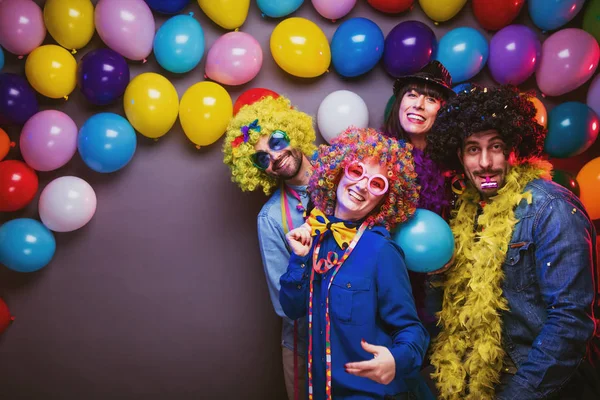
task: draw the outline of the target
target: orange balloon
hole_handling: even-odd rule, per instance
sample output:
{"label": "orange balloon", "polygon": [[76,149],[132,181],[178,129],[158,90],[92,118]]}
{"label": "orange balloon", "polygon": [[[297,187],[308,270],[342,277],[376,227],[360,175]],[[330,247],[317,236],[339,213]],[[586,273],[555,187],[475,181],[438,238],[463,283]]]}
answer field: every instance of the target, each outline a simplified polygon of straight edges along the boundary
{"label": "orange balloon", "polygon": [[579,184],[581,193],[580,198],[592,220],[599,219],[600,217],[600,156],[590,161],[586,164],[583,167],[579,172],[576,179]]}
{"label": "orange balloon", "polygon": [[4,159],[8,153],[10,149],[10,148],[15,146],[15,143],[10,141],[10,139],[6,132],[0,128],[0,161]]}
{"label": "orange balloon", "polygon": [[[543,103],[536,97],[527,95],[527,97],[529,101],[533,103],[536,109],[536,114],[535,119],[536,117],[537,122],[545,128],[547,128],[547,124],[548,120],[547,115],[547,111]],[[521,93],[523,94],[521,95],[526,95],[526,94]]]}

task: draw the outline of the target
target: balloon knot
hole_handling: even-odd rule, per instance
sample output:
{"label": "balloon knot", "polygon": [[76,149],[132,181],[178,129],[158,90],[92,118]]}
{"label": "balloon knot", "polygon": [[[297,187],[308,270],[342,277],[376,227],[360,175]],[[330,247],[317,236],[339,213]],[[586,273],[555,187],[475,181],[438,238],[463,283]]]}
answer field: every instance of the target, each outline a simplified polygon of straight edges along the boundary
{"label": "balloon knot", "polygon": [[239,28],[235,28],[234,30],[235,32],[239,32]]}
{"label": "balloon knot", "polygon": [[20,60],[24,58],[24,56],[23,55],[19,55],[18,58]]}
{"label": "balloon knot", "polygon": [[155,141],[153,142],[157,142],[160,140],[157,138],[152,139]]}
{"label": "balloon knot", "polygon": [[439,26],[439,22],[435,21],[434,20],[434,25],[437,26]]}
{"label": "balloon knot", "polygon": [[190,12],[189,15],[189,16],[193,17],[194,16],[194,12]]}
{"label": "balloon knot", "polygon": [[200,150],[201,148],[201,146],[199,145],[197,145],[195,146],[197,150]]}
{"label": "balloon knot", "polygon": [[331,20],[333,24],[334,23],[336,22],[336,19],[333,19]]}
{"label": "balloon knot", "polygon": [[10,142],[10,147],[14,148],[16,145],[16,143],[14,142]]}
{"label": "balloon knot", "polygon": [[65,99],[66,102],[68,100],[69,96],[67,95],[62,97]]}
{"label": "balloon knot", "polygon": [[326,71],[328,74],[330,72],[328,68]]}
{"label": "balloon knot", "polygon": [[147,60],[145,57],[142,61],[143,65],[144,64],[148,61]]}
{"label": "balloon knot", "polygon": [[263,13],[261,13],[261,17],[264,18],[267,16]]}
{"label": "balloon knot", "polygon": [[73,54],[73,55],[77,53],[77,50],[76,49],[72,49],[71,53]]}
{"label": "balloon knot", "polygon": [[203,77],[205,78],[203,79],[208,79],[208,77],[206,73],[205,73]]}
{"label": "balloon knot", "polygon": [[10,322],[12,323],[15,319],[15,317],[13,316],[10,317]]}

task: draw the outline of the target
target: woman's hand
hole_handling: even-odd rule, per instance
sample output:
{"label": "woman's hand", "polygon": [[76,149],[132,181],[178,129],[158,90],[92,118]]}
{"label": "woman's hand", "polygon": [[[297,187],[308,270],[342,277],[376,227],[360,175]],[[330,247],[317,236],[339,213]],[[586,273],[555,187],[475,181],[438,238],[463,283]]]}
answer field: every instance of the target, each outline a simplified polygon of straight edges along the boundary
{"label": "woman's hand", "polygon": [[386,385],[390,383],[394,379],[396,370],[395,361],[390,351],[387,347],[368,344],[366,341],[362,340],[361,344],[364,350],[374,355],[374,359],[365,361],[346,363],[345,368],[347,373],[354,375],[368,378],[378,383]]}
{"label": "woman's hand", "polygon": [[303,225],[288,232],[286,236],[287,241],[293,253],[301,257],[306,256],[310,250],[312,244],[311,227],[307,223],[303,224]]}
{"label": "woman's hand", "polygon": [[452,267],[455,261],[455,254],[453,254],[451,259],[441,268],[437,270],[429,272],[428,275],[437,275],[445,272],[451,267]]}

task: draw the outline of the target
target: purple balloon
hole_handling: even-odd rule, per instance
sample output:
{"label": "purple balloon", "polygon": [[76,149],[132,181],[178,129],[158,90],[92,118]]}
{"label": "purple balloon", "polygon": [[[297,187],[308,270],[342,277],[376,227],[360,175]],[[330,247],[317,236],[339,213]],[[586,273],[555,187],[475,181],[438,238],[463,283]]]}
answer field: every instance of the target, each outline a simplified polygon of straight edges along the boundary
{"label": "purple balloon", "polygon": [[421,22],[417,21],[406,21],[398,24],[390,31],[385,40],[383,58],[384,66],[387,72],[395,78],[417,72],[429,62],[437,47],[437,40],[434,33],[428,26]]}
{"label": "purple balloon", "polygon": [[588,106],[594,110],[599,117],[600,115],[600,75],[597,75],[593,80],[589,87],[587,95],[587,99],[586,101]]}
{"label": "purple balloon", "polygon": [[10,1],[0,1],[0,45],[10,52],[20,56],[26,55],[42,44],[46,34],[46,30],[41,8],[32,0],[12,0]]}
{"label": "purple balloon", "polygon": [[22,125],[32,116],[38,112],[38,102],[35,93],[27,81],[20,75],[9,73],[0,73],[0,124],[9,124]]}
{"label": "purple balloon", "polygon": [[490,45],[490,52],[488,64],[491,73],[494,80],[501,84],[509,84],[518,85],[524,82],[534,73],[541,54],[541,44],[535,32],[531,29],[523,25],[511,25],[502,29],[495,34],[491,40]]}
{"label": "purple balloon", "polygon": [[80,61],[77,68],[77,85],[86,99],[91,103],[97,105],[106,105],[116,101],[119,97],[123,95],[130,80],[130,70],[125,58],[115,51],[110,49],[102,48],[87,53]]}

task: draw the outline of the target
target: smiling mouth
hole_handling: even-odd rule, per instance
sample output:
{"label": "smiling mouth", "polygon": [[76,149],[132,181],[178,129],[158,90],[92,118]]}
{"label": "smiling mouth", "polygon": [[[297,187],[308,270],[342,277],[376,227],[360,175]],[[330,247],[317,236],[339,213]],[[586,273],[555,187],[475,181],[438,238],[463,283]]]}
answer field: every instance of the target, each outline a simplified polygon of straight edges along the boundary
{"label": "smiling mouth", "polygon": [[427,120],[424,117],[418,114],[413,113],[409,113],[407,114],[407,118],[410,122],[417,123],[423,123]]}
{"label": "smiling mouth", "polygon": [[479,178],[481,179],[485,179],[485,181],[481,183],[481,188],[484,189],[493,189],[498,188],[498,184],[497,181],[493,180],[492,181],[492,177],[488,175],[489,176],[481,177]]}
{"label": "smiling mouth", "polygon": [[349,189],[348,192],[350,198],[357,202],[361,202],[365,201],[365,198],[352,189]]}
{"label": "smiling mouth", "polygon": [[291,156],[285,155],[287,156],[284,156],[278,160],[273,164],[273,171],[277,171],[287,166],[288,161],[290,157]]}

